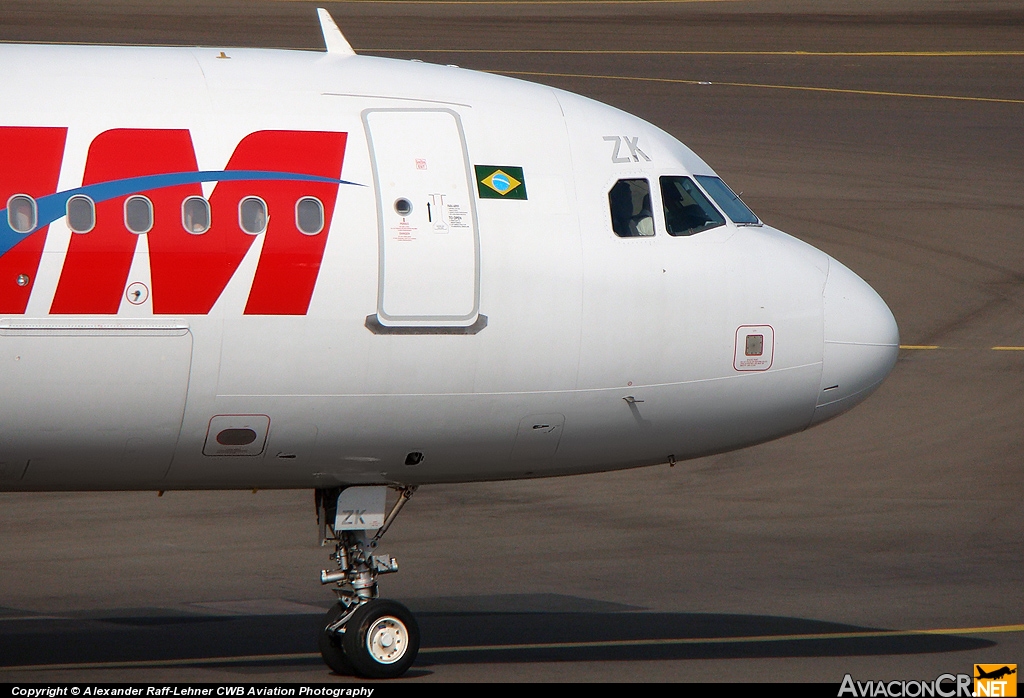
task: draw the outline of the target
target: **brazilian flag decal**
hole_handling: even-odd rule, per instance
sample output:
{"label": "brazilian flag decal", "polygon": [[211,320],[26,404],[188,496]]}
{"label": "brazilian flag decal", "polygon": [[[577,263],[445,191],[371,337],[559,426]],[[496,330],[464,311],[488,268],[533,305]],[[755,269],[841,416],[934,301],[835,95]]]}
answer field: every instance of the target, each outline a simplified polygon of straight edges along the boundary
{"label": "brazilian flag decal", "polygon": [[487,166],[475,165],[475,171],[480,199],[511,199],[526,200],[527,196],[524,173],[522,167],[502,166]]}

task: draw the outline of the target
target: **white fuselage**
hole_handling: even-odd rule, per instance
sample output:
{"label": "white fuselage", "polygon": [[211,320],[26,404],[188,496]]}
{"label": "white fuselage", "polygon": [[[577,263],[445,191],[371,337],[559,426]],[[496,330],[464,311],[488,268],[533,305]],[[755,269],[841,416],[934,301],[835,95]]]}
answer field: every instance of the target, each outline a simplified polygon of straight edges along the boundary
{"label": "white fuselage", "polygon": [[[0,105],[0,145],[30,136],[53,150],[54,186],[20,184],[18,164],[0,154],[2,200],[23,194],[38,202],[39,231],[0,230],[14,243],[0,261],[0,490],[328,487],[351,484],[425,483],[547,476],[641,466],[735,449],[801,430],[857,404],[887,375],[895,360],[899,336],[890,311],[869,286],[829,256],[769,226],[726,224],[688,236],[668,235],[658,182],[664,176],[715,175],[712,169],[673,137],[640,119],[576,95],[507,78],[415,62],[294,51],[0,45],[6,97]],[[653,235],[620,238],[613,230],[608,193],[623,179],[650,181]],[[152,202],[153,230],[133,234],[122,214],[127,189],[103,201],[100,183],[186,171],[201,172],[189,182],[146,180],[130,191]],[[95,198],[95,230],[73,233],[65,208],[44,227],[46,205],[68,206],[68,191]],[[206,237],[182,232],[185,190],[212,202],[213,227]],[[296,182],[224,178],[224,171],[279,172],[308,156],[326,168]],[[324,231],[301,235],[292,203],[307,187],[327,210]],[[492,167],[521,173],[525,199],[490,195],[478,178]],[[238,202],[250,194],[266,203],[267,231],[247,235]],[[196,160],[188,168],[144,163],[186,161],[190,146]],[[262,148],[272,149],[273,166],[261,167]],[[42,252],[21,252],[35,239]]]}

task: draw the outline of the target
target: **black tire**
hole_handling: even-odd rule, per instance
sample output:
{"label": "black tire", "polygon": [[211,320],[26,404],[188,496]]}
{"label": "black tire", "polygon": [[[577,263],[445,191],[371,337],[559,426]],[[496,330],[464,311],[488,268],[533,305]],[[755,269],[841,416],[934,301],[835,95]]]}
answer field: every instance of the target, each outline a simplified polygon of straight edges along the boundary
{"label": "black tire", "polygon": [[404,674],[413,663],[419,650],[420,638],[419,628],[411,612],[401,604],[392,600],[374,599],[359,607],[348,622],[342,641],[344,653],[357,675],[367,678],[396,678]]}
{"label": "black tire", "polygon": [[338,674],[351,675],[355,673],[353,666],[346,656],[343,647],[344,633],[328,632],[327,628],[349,610],[339,602],[328,611],[323,620],[323,627],[319,635],[318,642],[321,654],[328,667]]}

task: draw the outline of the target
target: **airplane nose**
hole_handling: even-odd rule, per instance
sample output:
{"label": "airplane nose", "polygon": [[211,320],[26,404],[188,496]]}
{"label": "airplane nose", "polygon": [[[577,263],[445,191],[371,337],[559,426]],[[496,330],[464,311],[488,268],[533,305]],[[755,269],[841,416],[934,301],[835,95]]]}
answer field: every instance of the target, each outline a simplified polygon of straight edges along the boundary
{"label": "airplane nose", "polygon": [[836,260],[830,258],[828,275],[824,290],[824,345],[822,375],[818,398],[811,424],[817,424],[848,410],[871,394],[890,372],[896,362],[899,346],[899,331],[893,314],[879,295],[862,279]]}

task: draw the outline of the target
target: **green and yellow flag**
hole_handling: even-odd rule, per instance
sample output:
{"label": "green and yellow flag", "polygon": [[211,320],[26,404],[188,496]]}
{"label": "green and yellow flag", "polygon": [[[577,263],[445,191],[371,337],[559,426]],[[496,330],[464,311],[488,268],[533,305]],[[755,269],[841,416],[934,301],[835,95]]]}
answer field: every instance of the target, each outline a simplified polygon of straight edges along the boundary
{"label": "green and yellow flag", "polygon": [[486,166],[476,165],[475,169],[479,195],[481,199],[510,199],[527,200],[524,171],[521,167],[503,166]]}

